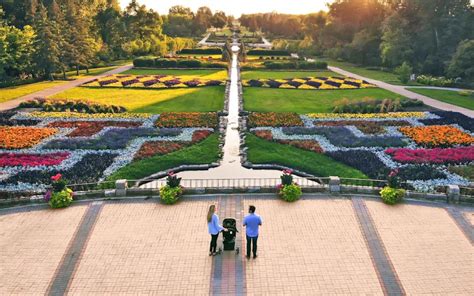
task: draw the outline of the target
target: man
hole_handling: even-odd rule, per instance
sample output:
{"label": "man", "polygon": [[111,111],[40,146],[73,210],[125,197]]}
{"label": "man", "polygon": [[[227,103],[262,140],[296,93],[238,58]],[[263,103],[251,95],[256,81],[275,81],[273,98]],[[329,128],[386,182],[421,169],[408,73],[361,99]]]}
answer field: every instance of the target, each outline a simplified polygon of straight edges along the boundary
{"label": "man", "polygon": [[243,223],[243,227],[246,227],[247,252],[247,257],[249,260],[252,245],[253,243],[253,248],[252,248],[254,260],[257,256],[257,241],[259,233],[259,228],[262,224],[262,220],[260,216],[255,214],[256,207],[250,204],[249,209],[249,214],[244,219]]}

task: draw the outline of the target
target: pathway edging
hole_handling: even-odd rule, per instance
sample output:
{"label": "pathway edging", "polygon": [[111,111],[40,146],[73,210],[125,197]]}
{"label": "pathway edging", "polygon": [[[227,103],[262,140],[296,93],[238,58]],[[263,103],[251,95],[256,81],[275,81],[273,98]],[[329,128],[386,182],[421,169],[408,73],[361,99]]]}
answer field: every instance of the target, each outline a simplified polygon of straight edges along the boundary
{"label": "pathway edging", "polygon": [[406,294],[403,287],[400,282],[399,278],[386,251],[383,243],[377,231],[376,227],[368,210],[364,200],[360,198],[352,198],[352,204],[364,238],[366,242],[369,253],[382,288],[385,295],[404,295]]}
{"label": "pathway edging", "polygon": [[474,228],[465,217],[462,212],[458,209],[453,207],[448,207],[450,208],[446,208],[446,210],[451,218],[454,220],[456,224],[470,242],[470,243],[474,245]]}

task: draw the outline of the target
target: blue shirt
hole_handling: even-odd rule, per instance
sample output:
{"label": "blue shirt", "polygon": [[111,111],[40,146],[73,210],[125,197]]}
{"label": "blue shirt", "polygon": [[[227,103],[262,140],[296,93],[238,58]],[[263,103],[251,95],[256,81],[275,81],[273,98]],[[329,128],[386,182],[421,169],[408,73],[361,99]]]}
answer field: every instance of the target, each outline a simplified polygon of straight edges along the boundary
{"label": "blue shirt", "polygon": [[208,222],[208,228],[209,234],[214,235],[218,234],[218,233],[224,229],[220,224],[219,226],[219,217],[215,214],[213,214],[210,222]]}
{"label": "blue shirt", "polygon": [[262,223],[262,220],[260,216],[255,214],[249,214],[244,218],[243,225],[246,226],[246,235],[250,237],[257,237],[259,234],[259,227]]}

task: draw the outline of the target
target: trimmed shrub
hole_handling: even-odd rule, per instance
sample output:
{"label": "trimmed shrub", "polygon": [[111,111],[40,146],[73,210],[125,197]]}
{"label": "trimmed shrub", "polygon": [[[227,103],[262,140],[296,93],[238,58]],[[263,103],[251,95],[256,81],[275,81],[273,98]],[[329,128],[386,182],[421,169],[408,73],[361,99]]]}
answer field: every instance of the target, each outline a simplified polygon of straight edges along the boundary
{"label": "trimmed shrub", "polygon": [[284,50],[261,50],[258,49],[254,50],[249,50],[247,54],[247,55],[258,56],[290,56],[290,54],[288,51]]}
{"label": "trimmed shrub", "polygon": [[159,68],[176,68],[178,64],[177,60],[173,59],[168,59],[158,58],[160,59],[155,59],[155,66]]}
{"label": "trimmed shrub", "polygon": [[405,190],[403,189],[398,189],[392,188],[387,186],[381,190],[380,195],[384,203],[391,205],[397,204],[398,203],[402,201],[404,196],[405,196]]}
{"label": "trimmed shrub", "polygon": [[184,49],[178,52],[178,54],[194,54],[211,55],[222,54],[222,49],[220,48],[197,48],[195,49]]}
{"label": "trimmed shrub", "polygon": [[196,60],[181,60],[177,62],[177,67],[180,68],[199,68],[203,65],[202,64],[200,61]]}
{"label": "trimmed shrub", "polygon": [[283,200],[287,201],[288,202],[293,202],[297,200],[301,197],[302,193],[301,187],[296,184],[292,184],[286,185],[282,185],[280,189],[279,194]]}
{"label": "trimmed shrub", "polygon": [[134,59],[133,64],[136,67],[155,67],[155,59],[151,57],[140,57],[136,59]]}

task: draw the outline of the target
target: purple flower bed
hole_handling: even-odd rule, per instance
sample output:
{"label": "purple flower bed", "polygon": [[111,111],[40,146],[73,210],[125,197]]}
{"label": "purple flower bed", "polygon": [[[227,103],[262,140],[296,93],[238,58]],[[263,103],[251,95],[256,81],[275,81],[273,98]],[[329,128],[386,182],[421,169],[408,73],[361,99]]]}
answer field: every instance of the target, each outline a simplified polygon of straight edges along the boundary
{"label": "purple flower bed", "polygon": [[183,83],[189,87],[197,87],[200,83],[200,82],[196,80],[191,80],[193,81],[187,81]]}
{"label": "purple flower bed", "polygon": [[398,137],[385,137],[381,136],[371,137],[356,137],[351,131],[344,127],[315,127],[311,128],[297,127],[283,127],[283,132],[288,135],[324,135],[334,146],[351,147],[402,147],[408,144]]}
{"label": "purple flower bed", "polygon": [[140,83],[141,82],[137,79],[132,79],[130,80],[122,81],[121,83],[123,84],[121,85],[125,87],[136,83]]}
{"label": "purple flower bed", "polygon": [[283,84],[274,80],[270,80],[266,83],[271,87],[269,88],[278,88]]}
{"label": "purple flower bed", "polygon": [[111,84],[119,82],[119,80],[115,79],[108,79],[110,80],[99,81],[99,85],[101,86],[105,86]]}
{"label": "purple flower bed", "polygon": [[181,83],[181,81],[177,79],[173,79],[171,80],[166,81],[162,82],[168,87],[172,87],[173,86]]}
{"label": "purple flower bed", "polygon": [[325,81],[328,80],[328,77],[316,77],[316,79]]}
{"label": "purple flower bed", "polygon": [[0,126],[33,126],[37,125],[40,121],[41,120],[31,120],[27,119],[23,120],[24,119],[19,120],[10,118],[17,114],[15,113],[17,112],[8,111],[6,112],[0,112]]}
{"label": "purple flower bed", "polygon": [[261,87],[264,83],[258,80],[252,79],[248,81],[248,84],[253,87]]}
{"label": "purple flower bed", "polygon": [[307,81],[306,84],[313,87],[319,88],[322,84],[318,82],[314,81]]}
{"label": "purple flower bed", "polygon": [[344,83],[344,84],[351,85],[356,87],[360,87],[362,85],[359,83],[354,82],[350,81],[347,81],[347,79]]}
{"label": "purple flower bed", "polygon": [[339,88],[341,85],[341,83],[338,83],[333,81],[327,80],[325,83],[325,84]]}
{"label": "purple flower bed", "polygon": [[145,87],[149,87],[160,82],[160,80],[158,79],[153,79],[151,80],[150,80],[143,82],[143,84]]}
{"label": "purple flower bed", "polygon": [[433,113],[441,117],[441,119],[425,119],[420,121],[426,125],[444,125],[457,124],[463,128],[472,132],[474,132],[474,119],[457,112],[445,111],[433,111]]}
{"label": "purple flower bed", "polygon": [[295,81],[289,81],[287,84],[297,88],[302,85],[302,83]]}
{"label": "purple flower bed", "polygon": [[446,178],[446,175],[438,170],[434,167],[427,165],[412,165],[408,166],[399,168],[399,172],[397,176],[404,180],[425,180],[438,179],[442,179]]}
{"label": "purple flower bed", "polygon": [[364,150],[352,150],[350,151],[341,151],[329,152],[325,153],[325,154],[338,161],[355,168],[361,171],[369,177],[375,179],[386,179],[387,174],[390,169],[387,167],[385,165],[373,152]]}
{"label": "purple flower bed", "polygon": [[177,136],[181,133],[181,129],[173,128],[163,128],[159,129],[151,128],[129,128],[127,129],[113,129],[108,131],[101,137],[97,139],[75,139],[73,138],[61,140],[54,140],[48,143],[44,148],[51,149],[64,149],[75,150],[80,149],[103,150],[109,150],[124,149],[130,141],[136,138],[141,137],[173,136]]}
{"label": "purple flower bed", "polygon": [[219,86],[221,85],[221,81],[217,80],[210,80],[206,82],[205,85],[208,86]]}
{"label": "purple flower bed", "polygon": [[89,154],[85,156],[71,168],[65,171],[57,171],[53,170],[47,171],[24,171],[12,176],[7,179],[0,182],[1,185],[16,184],[20,182],[22,183],[45,184],[50,184],[51,180],[50,181],[51,176],[61,173],[68,182],[72,184],[97,182],[101,178],[104,171],[106,169],[113,163],[114,158],[118,156],[117,154],[105,153],[100,154]]}
{"label": "purple flower bed", "polygon": [[160,79],[168,76],[169,75],[165,75],[161,74],[163,75],[154,75],[153,77],[157,78],[155,79]]}

